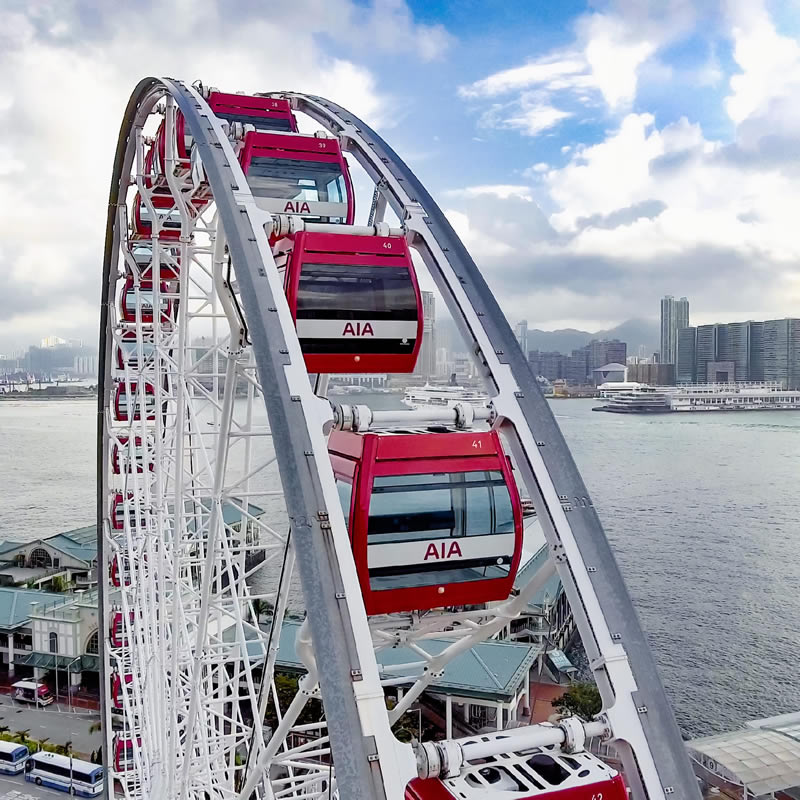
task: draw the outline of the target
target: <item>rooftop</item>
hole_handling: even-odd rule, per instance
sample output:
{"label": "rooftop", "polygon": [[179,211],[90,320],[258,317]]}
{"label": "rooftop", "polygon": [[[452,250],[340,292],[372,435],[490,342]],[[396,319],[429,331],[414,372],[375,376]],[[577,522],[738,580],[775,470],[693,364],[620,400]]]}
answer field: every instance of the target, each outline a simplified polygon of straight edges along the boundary
{"label": "rooftop", "polygon": [[[442,675],[431,683],[431,691],[465,697],[484,699],[510,701],[526,677],[539,652],[539,646],[492,640],[475,645],[471,650],[457,657],[446,666]],[[282,627],[276,666],[292,672],[305,672],[305,668],[295,652],[295,640],[301,621],[286,619]],[[382,669],[404,664],[419,663],[420,655],[407,647],[386,648],[376,653],[382,677],[402,677],[402,672],[389,672]],[[425,644],[428,652],[436,656],[453,642],[445,640],[428,640]],[[263,648],[254,641],[247,647],[252,659],[260,661],[263,657]],[[412,672],[415,678],[422,671],[416,667]],[[410,677],[409,686],[414,678]]]}
{"label": "rooftop", "polygon": [[52,603],[63,600],[63,595],[55,593],[43,592],[24,589],[0,588],[0,629],[11,629],[19,627],[27,623],[30,617],[31,606],[38,603]]}
{"label": "rooftop", "polygon": [[748,722],[745,728],[728,733],[691,740],[685,744],[697,756],[705,756],[706,766],[717,772],[707,762],[710,758],[747,787],[749,795],[763,795],[800,786],[800,712]]}

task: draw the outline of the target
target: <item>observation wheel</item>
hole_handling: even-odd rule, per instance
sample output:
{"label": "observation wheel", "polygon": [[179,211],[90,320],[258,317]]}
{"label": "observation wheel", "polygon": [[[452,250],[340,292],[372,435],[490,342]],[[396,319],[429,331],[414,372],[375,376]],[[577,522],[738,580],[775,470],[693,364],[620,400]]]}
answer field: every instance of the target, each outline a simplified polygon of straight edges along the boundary
{"label": "observation wheel", "polygon": [[[695,780],[638,621],[591,502],[545,400],[488,286],[428,192],[378,135],[342,108],[319,98],[292,93],[234,94],[148,77],[135,88],[123,120],[112,179],[105,254],[100,353],[98,523],[107,795],[149,799],[387,798],[529,797],[554,794],[625,796],[625,782],[636,798],[697,797]],[[603,699],[603,713],[588,724],[576,719],[439,742],[399,742],[392,728],[455,658],[503,632],[555,570],[559,572]],[[361,406],[333,406],[326,397],[327,373],[411,372],[424,336],[418,272],[433,281],[472,352],[492,402],[484,410],[462,405],[438,411],[380,412]],[[512,592],[526,537],[520,494],[530,498],[550,555],[549,563]],[[368,219],[359,225],[350,167],[361,169],[375,186]],[[624,777],[585,750],[587,736],[609,741],[623,765]],[[387,666],[381,655],[400,648],[407,655]],[[402,686],[393,705],[385,697]]]}

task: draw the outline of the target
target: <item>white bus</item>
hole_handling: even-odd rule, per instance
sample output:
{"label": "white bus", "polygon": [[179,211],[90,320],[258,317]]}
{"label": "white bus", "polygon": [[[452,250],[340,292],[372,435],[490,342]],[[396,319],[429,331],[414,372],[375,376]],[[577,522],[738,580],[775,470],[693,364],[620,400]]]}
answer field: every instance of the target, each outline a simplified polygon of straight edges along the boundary
{"label": "white bus", "polygon": [[0,773],[9,774],[17,774],[23,771],[29,752],[27,747],[16,742],[6,741],[0,740]]}
{"label": "white bus", "polygon": [[39,752],[30,756],[25,765],[25,780],[66,792],[79,796],[90,797],[98,796],[102,793],[104,784],[104,770],[102,766],[81,760],[50,752]]}

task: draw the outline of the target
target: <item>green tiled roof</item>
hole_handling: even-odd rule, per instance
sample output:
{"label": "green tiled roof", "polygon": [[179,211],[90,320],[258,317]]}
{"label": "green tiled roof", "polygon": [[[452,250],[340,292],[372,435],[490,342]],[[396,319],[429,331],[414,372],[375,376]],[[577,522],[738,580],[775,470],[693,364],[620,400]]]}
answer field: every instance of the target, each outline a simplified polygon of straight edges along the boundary
{"label": "green tiled roof", "polygon": [[35,603],[52,603],[64,599],[64,595],[59,593],[43,592],[25,589],[5,588],[0,588],[0,629],[8,629],[21,626],[29,620],[31,605]]}
{"label": "green tiled roof", "polygon": [[[519,570],[514,582],[514,588],[519,591],[529,582],[548,559],[549,553],[547,544],[537,551],[535,555]],[[556,571],[553,574],[528,602],[529,607],[542,607],[546,599],[551,605],[561,592],[562,588],[560,579]]]}
{"label": "green tiled roof", "polygon": [[[539,646],[510,642],[491,640],[476,645],[469,651],[457,657],[446,666],[443,675],[432,682],[431,689],[441,693],[467,697],[507,701],[511,699],[532,666],[539,652]],[[276,666],[291,671],[305,671],[295,652],[295,638],[301,623],[293,620],[286,620],[282,628]],[[378,651],[377,657],[380,668],[420,661],[420,656],[408,648],[400,647]],[[425,643],[426,650],[435,655],[440,653],[453,642],[442,640],[430,640]],[[248,648],[251,658],[260,661],[262,648],[253,641]],[[389,677],[390,673],[384,673],[382,677]],[[396,673],[391,674],[396,677],[401,677]]]}

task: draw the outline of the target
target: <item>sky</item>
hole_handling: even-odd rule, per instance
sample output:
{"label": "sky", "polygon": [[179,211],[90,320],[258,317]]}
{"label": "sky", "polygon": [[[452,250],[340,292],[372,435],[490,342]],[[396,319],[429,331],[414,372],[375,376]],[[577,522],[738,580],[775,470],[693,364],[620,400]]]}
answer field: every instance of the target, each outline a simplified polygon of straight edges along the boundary
{"label": "sky", "polygon": [[136,82],[145,75],[167,75],[235,91],[299,90],[329,96],[374,126],[422,179],[467,245],[512,324],[525,317],[531,327],[601,329],[634,317],[657,317],[661,295],[689,296],[693,324],[800,315],[800,239],[797,235],[800,185],[800,0],[559,0],[294,0],[280,4],[255,0],[173,0],[119,4],[104,0],[5,0],[0,11],[0,354],[53,335],[94,340],[97,335],[106,202],[115,144],[123,109]]}

